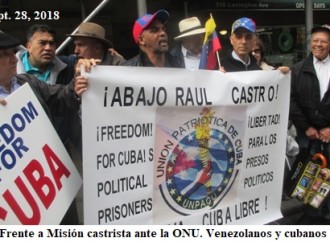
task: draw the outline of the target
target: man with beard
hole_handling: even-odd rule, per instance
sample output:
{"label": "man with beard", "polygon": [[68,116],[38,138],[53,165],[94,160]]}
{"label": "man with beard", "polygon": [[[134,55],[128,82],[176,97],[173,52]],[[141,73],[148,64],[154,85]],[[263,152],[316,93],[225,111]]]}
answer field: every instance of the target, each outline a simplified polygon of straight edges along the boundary
{"label": "man with beard", "polygon": [[179,43],[169,52],[177,58],[180,63],[182,68],[191,69],[199,69],[200,62],[203,42],[205,34],[205,28],[201,24],[200,20],[196,17],[192,17],[181,20],[179,23],[179,27],[180,35],[174,38]]}
{"label": "man with beard", "polygon": [[127,66],[139,66],[162,67],[179,67],[178,61],[172,56],[168,52],[169,48],[168,43],[168,37],[165,31],[165,26],[168,21],[169,17],[169,13],[164,10],[160,10],[153,14],[146,14],[136,20],[133,29],[133,35],[135,43],[139,46],[140,51],[138,55],[127,61],[124,65]]}

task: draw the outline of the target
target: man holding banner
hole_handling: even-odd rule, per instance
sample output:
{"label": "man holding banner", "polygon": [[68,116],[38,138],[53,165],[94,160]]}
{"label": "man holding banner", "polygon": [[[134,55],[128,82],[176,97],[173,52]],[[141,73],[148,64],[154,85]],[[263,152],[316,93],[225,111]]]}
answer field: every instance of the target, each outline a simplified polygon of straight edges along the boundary
{"label": "man holding banner", "polygon": [[[51,114],[56,114],[63,115],[63,111],[66,109],[71,110],[74,112],[79,109],[80,102],[74,93],[74,81],[65,86],[61,85],[49,85],[43,82],[40,82],[35,76],[28,74],[24,74],[16,75],[17,73],[16,69],[18,58],[15,56],[16,48],[19,44],[19,41],[8,35],[0,31],[0,104],[5,105],[7,104],[6,98],[26,83],[29,83],[38,100],[48,116],[51,120]],[[66,220],[61,221],[65,224],[78,224],[78,217],[75,221],[71,213],[70,218],[66,216]],[[73,211],[77,218],[77,211],[74,211],[75,207],[67,211]],[[2,154],[2,159],[5,156],[3,146],[1,150]],[[0,218],[3,218],[0,212]],[[23,142],[20,146],[23,147]]]}
{"label": "man holding banner", "polygon": [[254,41],[256,37],[255,32],[256,34],[256,26],[254,21],[249,18],[244,17],[236,20],[233,24],[230,38],[230,42],[233,48],[232,50],[228,51],[226,57],[222,59],[221,64],[226,72],[238,71],[257,70],[262,70],[257,64],[255,59],[251,53]]}
{"label": "man holding banner", "polygon": [[[249,18],[243,17],[238,19],[233,23],[232,28],[230,39],[231,44],[233,48],[227,52],[226,57],[221,60],[221,64],[218,66],[221,66],[220,70],[226,72],[246,71],[255,70],[262,70],[260,66],[257,63],[255,58],[252,54],[252,50],[254,43],[256,39],[256,25],[254,21]],[[286,66],[281,66],[276,69],[281,71],[283,74],[287,74],[290,70],[290,68]]]}
{"label": "man holding banner", "polygon": [[133,29],[133,35],[135,43],[139,46],[140,53],[136,56],[127,61],[124,65],[129,66],[171,67],[179,67],[178,61],[172,56],[168,52],[169,47],[168,44],[168,37],[165,31],[165,26],[168,21],[169,17],[169,13],[164,10],[160,10],[153,14],[146,14],[136,20]]}
{"label": "man holding banner", "polygon": [[[79,101],[75,96],[73,90],[73,82],[65,87],[57,85],[51,86],[41,82],[33,76],[24,74],[16,76],[16,70],[17,58],[15,55],[15,48],[20,44],[17,40],[6,34],[0,31],[0,56],[1,66],[0,87],[0,92],[1,104],[6,104],[5,97],[9,95],[18,88],[26,82],[28,82],[32,87],[37,95],[38,98],[46,112],[50,115],[50,109],[53,113],[56,111],[55,107],[58,107],[58,111],[60,111],[62,107],[75,108],[79,107]],[[54,109],[50,105],[54,104]],[[58,106],[59,102],[62,106]]]}

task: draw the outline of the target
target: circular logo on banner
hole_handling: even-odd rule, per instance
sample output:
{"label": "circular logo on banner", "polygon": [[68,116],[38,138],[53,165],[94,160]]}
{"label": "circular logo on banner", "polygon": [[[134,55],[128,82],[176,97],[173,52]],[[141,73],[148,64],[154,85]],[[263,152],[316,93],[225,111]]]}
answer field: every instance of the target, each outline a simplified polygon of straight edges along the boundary
{"label": "circular logo on banner", "polygon": [[168,205],[179,214],[186,215],[193,213],[193,211],[206,209],[208,210],[213,208],[219,203],[235,180],[236,175],[234,174],[236,157],[235,148],[231,139],[221,128],[210,127],[207,117],[204,123],[199,123],[195,125],[195,130],[185,135],[177,144],[173,149],[171,154],[169,155],[165,170],[165,183],[160,186],[163,197]]}

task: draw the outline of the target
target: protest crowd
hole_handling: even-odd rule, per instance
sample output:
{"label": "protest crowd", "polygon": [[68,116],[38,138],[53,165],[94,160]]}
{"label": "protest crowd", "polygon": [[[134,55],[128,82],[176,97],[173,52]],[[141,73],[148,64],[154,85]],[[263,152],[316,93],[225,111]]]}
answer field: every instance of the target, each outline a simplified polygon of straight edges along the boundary
{"label": "protest crowd", "polygon": [[[199,16],[184,16],[176,23],[177,29],[170,31],[178,34],[174,36],[169,36],[167,25],[171,20],[171,10],[158,9],[137,17],[131,25],[132,31],[126,34],[135,42],[133,48],[138,48],[137,54],[133,56],[124,55],[117,50],[113,42],[106,37],[107,29],[92,20],[81,23],[73,33],[66,35],[72,38],[73,50],[67,55],[55,53],[58,46],[56,29],[47,24],[41,23],[31,24],[26,31],[26,40],[21,40],[3,31],[0,24],[0,102],[3,109],[10,106],[11,101],[9,97],[28,82],[48,116],[66,150],[82,176],[84,149],[83,143],[82,100],[92,84],[87,75],[99,66],[125,67],[128,72],[137,68],[161,68],[177,70],[217,72],[228,76],[237,72],[277,72],[290,80],[290,100],[287,107],[289,111],[286,132],[285,156],[283,175],[280,183],[281,189],[281,207],[284,217],[268,224],[325,225],[330,224],[330,186],[323,186],[325,196],[318,206],[312,206],[310,201],[298,199],[300,195],[292,187],[292,176],[296,168],[298,160],[306,162],[317,153],[322,154],[321,158],[327,161],[324,168],[329,167],[330,149],[330,22],[314,25],[310,30],[310,40],[306,41],[309,50],[307,56],[291,65],[280,63],[274,65],[267,61],[267,47],[259,33],[258,25],[263,25],[254,20],[253,16],[238,15],[231,25],[227,37],[220,36],[219,29],[220,23],[216,23],[215,17],[219,12],[213,13],[205,20]],[[129,136],[149,136],[153,131],[151,126],[144,124],[122,126],[108,128],[102,127],[97,132],[98,141],[105,139],[123,139]],[[71,202],[59,224],[65,225],[84,224],[81,205],[81,191]],[[204,184],[207,195],[212,193],[212,187],[208,186],[211,174],[211,164],[207,162],[208,150],[202,138],[196,135],[200,149],[201,165],[206,172],[199,177],[198,184]],[[162,105],[167,101],[159,94],[168,95],[163,89],[154,90],[157,100],[146,99],[143,88],[139,90],[139,100],[134,100],[136,105],[140,102]],[[123,107],[133,105],[128,99],[121,102],[119,89],[114,92],[118,99],[111,99],[106,95],[112,90],[104,89],[104,106],[118,104]],[[150,150],[149,155],[142,152],[121,154],[126,160],[135,155],[134,162],[144,162],[153,157]],[[253,121],[249,120],[249,126],[263,127],[269,124],[271,118],[261,116]],[[206,106],[213,103],[200,88],[200,99],[196,98],[195,102],[200,102]],[[146,186],[143,174],[134,178],[136,190]],[[132,186],[131,177],[120,180],[120,188],[123,192],[126,186]],[[5,132],[1,127],[0,134],[0,153],[4,152]],[[151,210],[151,199],[146,199],[140,205],[142,210]],[[103,217],[115,220],[116,211],[104,210]],[[111,187],[113,194],[115,185],[110,182],[104,182],[99,188],[99,197],[101,188]],[[21,143],[16,143],[17,152],[26,152],[27,148]],[[203,109],[201,115],[206,118],[213,114],[211,110]],[[259,99],[266,99],[262,87],[258,88]],[[196,184],[185,195],[189,196],[199,188]],[[196,133],[209,127],[195,125]],[[183,98],[183,89],[179,101],[183,105],[189,102]],[[249,144],[250,149],[261,146],[259,142]],[[324,173],[324,181],[330,182],[330,173]],[[236,103],[243,100],[250,104],[250,99],[241,96]],[[252,213],[257,212],[258,201],[254,200],[254,209]],[[222,44],[224,37],[229,44],[225,49]],[[98,166],[105,166],[104,159],[98,161]],[[0,219],[5,217],[1,207],[0,202]],[[6,155],[1,155],[3,160],[1,166],[5,163]],[[268,159],[268,154],[258,159]],[[112,159],[109,154],[109,170]],[[58,169],[57,171],[66,175],[65,171]],[[306,181],[305,187],[313,186]],[[136,114],[131,114],[130,119],[134,119]],[[246,187],[252,187],[251,183],[247,183]],[[274,179],[270,174],[268,180]],[[286,215],[294,218],[286,219]],[[209,206],[215,206],[212,201]],[[82,182],[84,186],[84,176]]]}

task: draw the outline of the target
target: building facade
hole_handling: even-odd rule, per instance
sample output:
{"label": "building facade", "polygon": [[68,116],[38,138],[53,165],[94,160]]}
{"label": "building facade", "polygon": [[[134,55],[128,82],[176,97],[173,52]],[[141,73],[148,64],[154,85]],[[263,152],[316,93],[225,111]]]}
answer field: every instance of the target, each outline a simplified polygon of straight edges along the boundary
{"label": "building facade", "polygon": [[[290,65],[306,56],[307,39],[306,34],[306,19],[312,15],[311,21],[316,25],[329,23],[330,9],[330,0],[211,0],[104,0],[61,0],[47,1],[31,0],[27,1],[19,0],[0,0],[0,30],[19,38],[24,46],[26,31],[32,23],[45,23],[51,25],[58,33],[58,44],[61,48],[60,52],[66,54],[74,52],[72,42],[67,40],[67,35],[73,32],[84,19],[98,23],[105,27],[107,32],[107,37],[113,41],[115,48],[127,58],[136,54],[138,50],[132,38],[132,27],[135,20],[141,12],[141,5],[145,7],[145,11],[151,13],[163,8],[170,12],[171,18],[167,27],[171,45],[175,44],[172,38],[178,34],[178,22],[185,17],[197,16],[204,22],[208,19],[211,12],[216,22],[218,31],[227,30],[226,34],[220,36],[224,50],[229,47],[229,38],[231,23],[236,19],[242,17],[249,17],[255,20],[258,28],[258,33],[265,43],[266,47],[266,54],[269,62],[275,65],[283,64]],[[306,14],[306,2],[312,2],[312,14]],[[64,41],[65,46],[61,45]]]}

